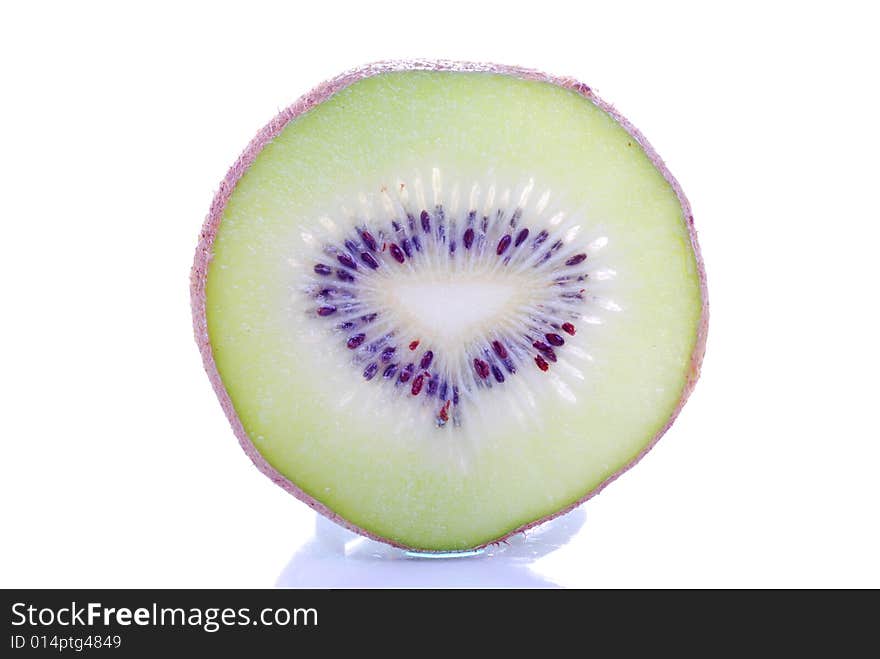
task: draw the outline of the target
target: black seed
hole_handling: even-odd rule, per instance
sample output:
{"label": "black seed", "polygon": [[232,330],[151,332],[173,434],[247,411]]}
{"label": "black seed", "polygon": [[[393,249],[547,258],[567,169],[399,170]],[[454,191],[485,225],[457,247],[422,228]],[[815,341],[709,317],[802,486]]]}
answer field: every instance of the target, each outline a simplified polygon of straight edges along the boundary
{"label": "black seed", "polygon": [[565,342],[562,336],[558,334],[554,333],[546,333],[545,337],[549,343],[553,346],[557,347],[562,346]]}
{"label": "black seed", "polygon": [[507,250],[511,242],[512,238],[510,235],[505,235],[500,239],[496,249],[496,254],[501,255]]}
{"label": "black seed", "polygon": [[374,251],[376,250],[377,244],[374,238],[370,232],[365,230],[360,233],[362,239],[369,250]]}
{"label": "black seed", "polygon": [[[514,212],[511,218],[510,223],[510,228],[516,228],[518,222],[522,215],[522,208],[517,208]],[[518,241],[517,245],[521,244]]]}
{"label": "black seed", "polygon": [[476,211],[472,210],[468,212],[468,225],[473,225],[476,215]]}
{"label": "black seed", "polygon": [[508,353],[504,345],[500,341],[496,340],[492,342],[493,351],[497,354],[499,358],[503,359],[507,357]]}
{"label": "black seed", "polygon": [[332,270],[329,266],[322,264],[316,264],[314,267],[314,272],[319,275],[324,276],[331,275]]}
{"label": "black seed", "polygon": [[381,358],[384,363],[390,361],[396,349],[395,347],[391,346],[385,348],[382,353]]}
{"label": "black seed", "polygon": [[349,330],[354,328],[356,324],[354,322],[350,321],[346,321],[338,325],[337,327],[342,330]]}
{"label": "black seed", "polygon": [[334,314],[337,310],[335,306],[322,306],[317,309],[317,315],[324,317]]}
{"label": "black seed", "polygon": [[363,325],[368,324],[372,322],[378,317],[378,313],[373,313],[364,315],[360,319]]}
{"label": "black seed", "polygon": [[[394,259],[400,263],[404,263],[405,257],[403,252],[398,245],[392,243],[389,248],[391,254]],[[409,241],[404,241],[405,245]]]}
{"label": "black seed", "polygon": [[465,232],[463,238],[464,245],[466,249],[470,249],[473,243],[474,237],[474,231],[472,228],[468,228]]}
{"label": "black seed", "polygon": [[355,277],[347,271],[337,269],[337,276],[341,281],[352,282],[355,280]]}
{"label": "black seed", "polygon": [[425,233],[430,233],[430,216],[426,210],[422,210],[420,216],[421,224],[422,228]]}
{"label": "black seed", "polygon": [[398,366],[397,364],[391,364],[384,370],[383,375],[383,379],[389,379],[393,377],[397,370]]}
{"label": "black seed", "polygon": [[578,264],[584,261],[587,257],[586,253],[582,253],[571,257],[565,262],[566,266],[573,266]]}
{"label": "black seed", "polygon": [[420,369],[428,369],[432,363],[433,357],[433,352],[429,350],[423,356],[420,363]]}
{"label": "black seed", "polygon": [[533,242],[533,248],[536,248],[542,244],[549,236],[548,232],[546,230],[542,230],[535,238]]}
{"label": "black seed", "polygon": [[514,247],[519,247],[527,238],[529,234],[529,229],[523,228],[519,233],[514,243]]}
{"label": "black seed", "polygon": [[372,269],[377,269],[379,266],[379,264],[373,256],[368,252],[362,252],[360,256],[362,261]]}
{"label": "black seed", "polygon": [[367,366],[363,373],[363,377],[367,380],[371,380],[376,374],[378,370],[378,364],[374,362]]}
{"label": "black seed", "polygon": [[487,232],[489,219],[488,216],[483,216],[481,224],[481,230],[484,235]]}
{"label": "black seed", "polygon": [[365,334],[359,333],[349,338],[347,342],[347,347],[350,349],[355,349],[363,343],[365,339]]}
{"label": "black seed", "polygon": [[356,264],[349,254],[341,253],[337,255],[337,260],[344,266],[355,271],[357,268]]}
{"label": "black seed", "polygon": [[497,382],[502,383],[505,379],[503,373],[497,365],[493,365],[491,368],[492,373]]}
{"label": "black seed", "polygon": [[392,226],[395,232],[399,232],[401,229],[401,225],[396,221],[392,221]]}

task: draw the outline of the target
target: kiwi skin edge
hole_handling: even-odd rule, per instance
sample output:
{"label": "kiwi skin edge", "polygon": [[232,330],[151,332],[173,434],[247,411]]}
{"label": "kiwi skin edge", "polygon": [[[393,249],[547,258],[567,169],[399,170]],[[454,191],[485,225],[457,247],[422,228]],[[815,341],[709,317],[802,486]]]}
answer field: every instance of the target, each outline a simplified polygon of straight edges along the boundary
{"label": "kiwi skin edge", "polygon": [[191,272],[191,306],[195,337],[206,371],[222,407],[242,448],[259,470],[276,484],[330,520],[358,534],[399,548],[424,552],[422,548],[408,546],[356,526],[307,494],[268,463],[254,446],[237,415],[217,369],[208,335],[206,309],[206,281],[215,238],[227,203],[237,183],[265,146],[281,133],[288,123],[353,83],[379,74],[412,70],[491,73],[544,82],[577,92],[613,118],[642,148],[654,166],[674,190],[685,218],[698,272],[702,305],[695,346],[691,355],[686,382],[677,405],[666,423],[645,448],[628,463],[579,499],[557,512],[519,527],[502,536],[472,548],[477,549],[503,542],[508,538],[569,512],[597,494],[637,463],[648,453],[675,421],[698,380],[706,346],[709,315],[706,275],[690,205],[681,187],[652,146],[637,129],[610,104],[597,97],[590,87],[571,78],[552,76],[535,70],[514,66],[441,60],[399,60],[375,62],[346,72],[317,86],[281,112],[260,130],[227,173],[214,197],[202,228]]}

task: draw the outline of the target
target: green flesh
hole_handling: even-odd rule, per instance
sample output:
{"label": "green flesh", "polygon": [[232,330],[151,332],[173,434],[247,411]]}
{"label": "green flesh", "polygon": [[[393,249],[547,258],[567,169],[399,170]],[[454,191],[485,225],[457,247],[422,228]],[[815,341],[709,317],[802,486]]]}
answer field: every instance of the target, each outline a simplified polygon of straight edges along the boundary
{"label": "green flesh", "polygon": [[[217,234],[207,282],[207,326],[218,371],[246,432],[265,459],[300,489],[356,526],[403,545],[429,550],[459,550],[481,545],[575,503],[634,459],[660,432],[677,407],[688,378],[702,310],[700,281],[686,223],[675,192],[634,140],[611,117],[578,94],[550,84],[485,73],[401,72],[378,75],[355,83],[292,122],[258,156],[232,193]],[[445,178],[468,183],[490,179],[514,187],[534,178],[537,196],[547,188],[562,207],[581,212],[590,235],[609,238],[594,267],[614,270],[613,280],[595,282],[601,296],[620,307],[615,311],[587,306],[584,310],[597,324],[581,324],[570,342],[592,358],[579,363],[584,379],[566,379],[572,395],[566,400],[533,365],[520,378],[536,389],[536,408],[528,410],[526,422],[505,411],[500,388],[485,398],[486,413],[496,418],[475,436],[418,422],[401,429],[399,421],[409,419],[404,402],[382,398],[380,385],[365,382],[346,360],[350,358],[307,314],[309,308],[299,293],[299,273],[315,264],[314,249],[303,242],[302,235],[319,233],[321,216],[350,222],[338,209],[379,188],[421,174],[429,189],[432,168],[439,168]]]}

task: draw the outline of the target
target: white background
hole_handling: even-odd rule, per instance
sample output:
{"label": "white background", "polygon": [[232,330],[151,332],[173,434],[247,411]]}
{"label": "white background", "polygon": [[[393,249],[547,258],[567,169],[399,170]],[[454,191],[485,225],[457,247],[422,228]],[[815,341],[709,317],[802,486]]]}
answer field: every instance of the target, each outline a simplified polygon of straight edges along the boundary
{"label": "white background", "polygon": [[[122,3],[17,3],[0,10],[2,193],[0,197],[0,403],[3,415],[0,472],[0,586],[259,586],[310,584],[656,586],[880,586],[880,435],[877,431],[880,237],[876,23],[858,3],[555,3],[444,2],[436,4],[406,2],[332,3],[147,3],[139,10]],[[403,560],[375,545],[350,541],[322,525],[314,536],[315,515],[257,472],[238,447],[205,376],[190,330],[188,274],[200,227],[218,182],[254,133],[277,112],[322,80],[371,60],[411,57],[449,58],[519,64],[579,78],[612,102],[646,134],[682,183],[693,204],[708,273],[713,316],[703,378],[674,428],[641,464],[561,524],[485,558],[438,562]]]}

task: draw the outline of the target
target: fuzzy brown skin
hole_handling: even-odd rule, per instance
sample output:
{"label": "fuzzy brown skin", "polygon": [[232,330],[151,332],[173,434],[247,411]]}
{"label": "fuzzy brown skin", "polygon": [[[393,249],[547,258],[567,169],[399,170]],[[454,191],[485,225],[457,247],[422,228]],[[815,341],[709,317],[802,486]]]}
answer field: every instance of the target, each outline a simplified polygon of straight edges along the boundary
{"label": "fuzzy brown skin", "polygon": [[420,548],[407,546],[354,525],[309,495],[270,465],[257,450],[243,427],[217,370],[207,330],[206,305],[206,282],[213,244],[226,205],[237,183],[264,147],[278,135],[290,121],[326,100],[339,91],[360,80],[383,73],[413,70],[492,73],[549,83],[577,92],[614,118],[641,146],[657,169],[675,191],[687,223],[691,244],[696,260],[701,288],[702,310],[687,380],[676,408],[665,425],[645,448],[629,463],[572,504],[552,514],[519,527],[500,537],[473,548],[477,549],[504,541],[508,538],[566,513],[593,497],[644,457],[670,427],[682,409],[697,381],[706,346],[709,312],[705,269],[698,243],[690,205],[679,184],[669,171],[660,157],[641,133],[610,104],[597,97],[587,85],[566,77],[556,77],[526,68],[483,63],[419,60],[406,60],[373,63],[345,73],[321,84],[278,115],[258,133],[228,172],[214,198],[202,229],[191,274],[191,300],[195,337],[203,359],[204,366],[223,409],[243,449],[259,470],[274,482],[324,516],[350,530],[366,537],[404,549],[426,551]]}

